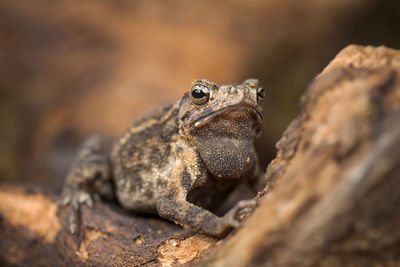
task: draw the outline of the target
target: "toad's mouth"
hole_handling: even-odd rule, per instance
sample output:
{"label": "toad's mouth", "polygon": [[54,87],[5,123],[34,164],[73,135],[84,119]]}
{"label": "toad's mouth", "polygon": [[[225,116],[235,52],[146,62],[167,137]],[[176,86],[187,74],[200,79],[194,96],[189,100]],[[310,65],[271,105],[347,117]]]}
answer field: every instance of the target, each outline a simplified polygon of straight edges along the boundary
{"label": "toad's mouth", "polygon": [[263,114],[258,110],[252,106],[245,104],[236,104],[225,107],[219,110],[215,111],[208,112],[199,117],[187,125],[188,128],[199,128],[203,126],[207,123],[219,117],[225,117],[230,120],[234,121],[239,118],[247,117],[249,119],[253,119],[257,126],[261,129],[263,128]]}

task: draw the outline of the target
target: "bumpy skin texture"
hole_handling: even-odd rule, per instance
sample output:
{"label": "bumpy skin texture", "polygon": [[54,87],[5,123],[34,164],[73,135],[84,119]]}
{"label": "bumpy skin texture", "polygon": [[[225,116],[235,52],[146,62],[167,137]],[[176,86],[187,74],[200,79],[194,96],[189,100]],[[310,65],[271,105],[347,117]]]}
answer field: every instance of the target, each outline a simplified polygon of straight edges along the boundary
{"label": "bumpy skin texture", "polygon": [[210,211],[222,203],[229,194],[242,181],[253,182],[258,179],[259,173],[258,162],[254,144],[255,137],[260,134],[263,126],[262,110],[259,104],[264,96],[264,92],[256,79],[249,79],[238,85],[220,85],[205,79],[194,80],[190,90],[176,103],[158,110],[133,124],[114,147],[110,156],[106,154],[103,141],[98,137],[91,138],[83,146],[66,179],[60,206],[69,206],[72,210],[70,222],[71,232],[75,231],[78,223],[79,205],[84,204],[92,205],[92,196],[98,195],[109,198],[115,193],[119,203],[126,209],[143,213],[157,214],[176,223],[213,236],[221,237],[231,229],[240,226],[240,213],[253,209],[256,204],[255,200],[240,201],[236,206],[221,218]]}

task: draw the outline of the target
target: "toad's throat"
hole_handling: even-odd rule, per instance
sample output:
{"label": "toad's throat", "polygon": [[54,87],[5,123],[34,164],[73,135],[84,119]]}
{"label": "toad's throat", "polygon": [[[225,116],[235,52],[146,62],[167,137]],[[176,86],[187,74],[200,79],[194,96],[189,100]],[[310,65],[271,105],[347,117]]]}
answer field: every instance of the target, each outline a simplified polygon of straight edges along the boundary
{"label": "toad's throat", "polygon": [[223,137],[217,138],[196,138],[199,149],[199,153],[207,168],[215,178],[240,178],[250,174],[254,169],[256,162],[256,154],[254,144],[252,140],[247,140]]}

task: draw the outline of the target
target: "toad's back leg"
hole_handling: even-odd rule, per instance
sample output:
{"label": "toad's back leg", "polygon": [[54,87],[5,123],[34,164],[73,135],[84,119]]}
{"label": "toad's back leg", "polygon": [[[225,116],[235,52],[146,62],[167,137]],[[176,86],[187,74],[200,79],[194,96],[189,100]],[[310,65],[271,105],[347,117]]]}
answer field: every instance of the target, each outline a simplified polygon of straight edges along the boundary
{"label": "toad's back leg", "polygon": [[106,153],[106,149],[108,142],[103,138],[99,136],[93,136],[86,140],[80,149],[77,157],[73,163],[67,176],[63,188],[59,208],[67,206],[71,209],[69,220],[70,232],[74,233],[78,227],[79,221],[79,212],[80,205],[85,204],[92,206],[94,196],[100,196],[104,198],[111,199],[114,197],[114,192],[111,180],[111,168],[109,159]]}

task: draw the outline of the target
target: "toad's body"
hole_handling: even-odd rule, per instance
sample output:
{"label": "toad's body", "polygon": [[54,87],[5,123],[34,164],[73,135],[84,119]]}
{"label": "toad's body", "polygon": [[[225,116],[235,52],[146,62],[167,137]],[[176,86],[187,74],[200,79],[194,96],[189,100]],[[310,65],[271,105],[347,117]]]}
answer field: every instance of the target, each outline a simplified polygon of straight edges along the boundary
{"label": "toad's body", "polygon": [[[104,154],[101,138],[91,138],[83,147],[67,178],[63,191],[62,204],[71,206],[77,212],[81,203],[91,204],[91,196],[96,193],[106,197],[115,194],[119,202],[124,208],[139,212],[156,214],[180,224],[214,236],[221,236],[233,227],[237,227],[239,223],[235,217],[239,210],[254,205],[254,201],[242,201],[223,217],[218,217],[210,211],[223,201],[236,185],[243,180],[256,178],[258,170],[256,153],[253,142],[256,135],[260,133],[263,125],[260,103],[264,93],[257,80],[247,80],[241,85],[219,85],[204,79],[193,81],[190,92],[186,94],[176,103],[158,110],[133,124],[114,147],[110,156]],[[72,216],[70,224],[73,232],[77,224],[76,216]]]}

